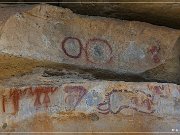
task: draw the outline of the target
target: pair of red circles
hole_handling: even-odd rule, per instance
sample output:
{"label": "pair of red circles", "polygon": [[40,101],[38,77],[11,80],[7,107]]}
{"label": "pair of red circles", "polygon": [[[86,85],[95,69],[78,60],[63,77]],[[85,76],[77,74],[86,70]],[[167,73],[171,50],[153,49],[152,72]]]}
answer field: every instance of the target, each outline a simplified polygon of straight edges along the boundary
{"label": "pair of red circles", "polygon": [[[90,38],[86,44],[85,48],[83,48],[83,46],[81,42],[78,38],[72,37],[66,37],[62,42],[62,49],[65,54],[69,57],[71,58],[75,58],[75,59],[80,57],[82,53],[82,50],[84,50],[86,55],[87,60],[93,63],[97,63],[95,62],[89,58],[90,54],[89,50],[88,52],[89,48],[93,45],[90,43],[95,42],[100,42],[107,46],[109,50],[111,56],[112,54],[112,49],[108,42],[106,40],[95,38],[91,39]],[[69,40],[74,40],[78,42],[79,48],[79,53],[77,55],[73,55],[69,54],[65,47],[67,44],[65,43]],[[105,61],[108,62],[110,61],[112,57],[111,57],[107,60]]]}

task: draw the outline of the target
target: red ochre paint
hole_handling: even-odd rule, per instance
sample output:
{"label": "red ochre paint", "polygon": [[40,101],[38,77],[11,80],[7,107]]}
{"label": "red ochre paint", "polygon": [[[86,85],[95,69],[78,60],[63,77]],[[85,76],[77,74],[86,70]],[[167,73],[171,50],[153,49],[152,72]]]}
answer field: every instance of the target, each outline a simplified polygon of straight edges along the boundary
{"label": "red ochre paint", "polygon": [[[115,114],[119,113],[122,109],[126,108],[130,108],[140,112],[147,113],[143,111],[141,111],[137,108],[141,106],[147,107],[147,109],[149,112],[152,108],[153,103],[151,99],[147,98],[140,102],[140,106],[138,105],[139,101],[138,97],[135,97],[137,96],[131,98],[130,100],[136,105],[137,105],[136,107],[132,107],[128,105],[124,105],[120,106],[116,112],[113,112],[113,110],[111,110],[111,105],[110,101],[111,103],[110,96],[115,92],[122,92],[122,90],[112,90],[112,91],[106,94],[105,96],[106,96],[104,101],[102,103],[98,104],[97,108],[99,111],[99,113],[104,114],[108,114],[110,112],[114,114]],[[149,113],[153,113],[155,111],[153,110]]]}
{"label": "red ochre paint", "polygon": [[151,110],[152,107],[150,106],[154,103],[149,99],[145,99],[143,102],[143,106],[144,104],[146,108],[147,106],[147,110]]}
{"label": "red ochre paint", "polygon": [[153,55],[153,60],[155,63],[159,63],[160,61],[160,60],[157,54],[155,55]]}
{"label": "red ochre paint", "polygon": [[[62,40],[62,45],[61,47],[63,51],[68,57],[76,59],[81,57],[82,51],[85,51],[85,54],[87,62],[90,62],[91,63],[100,65],[105,64],[109,64],[111,63],[113,58],[112,53],[112,48],[110,44],[109,44],[107,40],[97,38],[89,39],[85,45],[85,47],[83,47],[83,45],[80,40],[81,39],[79,39],[75,37],[65,37],[63,41]],[[91,59],[90,56],[91,55],[90,50],[91,46],[94,45],[94,42],[102,43],[104,46],[108,47],[108,49],[110,53],[109,59],[108,57],[105,62],[102,63],[98,61]],[[68,46],[67,41],[70,41],[68,40],[77,41],[78,46],[79,45],[78,49],[79,47],[79,51],[77,55],[73,55],[69,54],[68,50],[66,50],[66,48],[67,44]]]}
{"label": "red ochre paint", "polygon": [[10,92],[10,97],[12,101],[14,108],[14,113],[18,112],[19,108],[20,92],[20,90],[18,89],[11,89]]}
{"label": "red ochre paint", "polygon": [[[74,108],[78,105],[84,96],[87,92],[87,90],[82,86],[66,86],[64,90],[64,92],[68,93],[68,94],[65,99],[65,101],[67,104],[69,100],[71,102],[76,101],[75,106],[74,104]],[[73,103],[68,103],[71,104]]]}
{"label": "red ochre paint", "polygon": [[5,106],[6,100],[6,96],[4,94],[2,97],[2,102],[3,112],[5,112],[6,111]]}
{"label": "red ochre paint", "polygon": [[[31,87],[23,89],[14,88],[10,89],[9,96],[5,95],[2,96],[2,108],[3,112],[6,112],[6,103],[8,99],[10,99],[13,105],[14,111],[13,115],[14,114],[16,114],[19,110],[19,102],[22,97],[26,95],[27,96],[32,96],[36,95],[36,99],[35,100],[34,105],[36,108],[40,106],[42,104],[46,104],[45,105],[47,108],[49,103],[50,103],[50,99],[48,94],[50,93],[52,94],[59,88],[57,87],[47,87],[40,86],[33,88]],[[40,98],[43,93],[45,95],[44,98],[43,102],[41,103]]]}
{"label": "red ochre paint", "polygon": [[[66,37],[62,42],[62,49],[63,51],[67,56],[71,58],[75,58],[75,59],[80,57],[82,52],[83,47],[81,42],[78,38],[72,37]],[[79,53],[77,55],[73,55],[69,54],[65,47],[66,46],[66,42],[69,40],[73,40],[78,42],[79,48]]]}
{"label": "red ochre paint", "polygon": [[[149,90],[153,91],[154,94],[161,95],[163,94],[164,86],[163,85],[161,86],[152,86],[148,85]],[[170,92],[170,91],[169,90],[169,92]]]}
{"label": "red ochre paint", "polygon": [[160,48],[156,46],[152,46],[149,50],[151,52],[153,61],[155,62],[153,63],[159,63],[160,62],[160,58],[159,58],[158,54],[160,50]]}
{"label": "red ochre paint", "polygon": [[[52,94],[57,90],[57,86],[56,88],[50,87],[46,87],[38,86],[40,87],[36,87],[32,93],[34,95],[36,95],[36,100],[35,98],[34,106],[37,108],[43,104],[45,104],[46,107],[48,107],[49,102],[50,104],[50,99],[48,94],[51,93]],[[42,103],[41,104],[40,98],[42,94],[44,94],[44,98]]]}
{"label": "red ochre paint", "polygon": [[155,46],[153,46],[150,48],[150,52],[153,54],[159,51],[160,50],[159,47]]}

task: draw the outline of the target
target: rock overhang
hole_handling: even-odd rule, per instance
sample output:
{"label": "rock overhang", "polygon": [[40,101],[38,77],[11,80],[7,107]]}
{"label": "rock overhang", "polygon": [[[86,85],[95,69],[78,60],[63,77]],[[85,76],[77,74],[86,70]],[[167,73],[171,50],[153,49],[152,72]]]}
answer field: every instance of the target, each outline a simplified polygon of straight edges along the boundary
{"label": "rock overhang", "polygon": [[[126,126],[131,127],[127,121],[122,121],[122,119],[132,118],[135,121],[141,122],[145,119],[159,119],[148,126],[145,124],[143,127],[145,131],[152,131],[159,130],[158,122],[163,122],[167,124],[161,126],[160,131],[166,131],[178,125],[180,97],[179,76],[179,59],[178,48],[180,31],[164,27],[155,26],[147,23],[126,21],[101,17],[90,17],[81,15],[77,15],[68,9],[60,8],[43,4],[32,7],[30,10],[10,16],[2,25],[0,40],[0,51],[1,55],[10,55],[1,64],[12,59],[19,61],[18,67],[26,61],[25,68],[32,72],[26,72],[18,76],[15,73],[15,76],[5,80],[0,84],[1,94],[1,113],[3,117],[0,119],[4,130],[7,126],[12,127],[14,123],[19,123],[23,122],[27,124],[32,121],[36,124],[47,119],[52,123],[67,121],[67,127],[71,127],[74,132],[77,129],[69,123],[75,123],[79,120],[86,122],[90,125],[95,122],[99,123],[96,130],[107,130],[101,128],[102,123],[113,124],[105,119],[119,118],[113,122],[127,123],[127,125],[122,127],[127,131]],[[112,78],[110,82],[106,80],[103,75],[108,76],[107,72],[116,74],[120,79],[124,74],[127,79],[128,74],[139,76],[153,80],[158,82],[132,82],[132,75],[129,82],[122,81],[118,81]],[[69,131],[62,126],[55,125],[46,131],[59,131],[60,128],[64,131]],[[36,131],[38,130],[43,131],[48,126],[44,124],[36,129],[30,125],[27,130]],[[91,70],[100,71],[102,76],[98,79]],[[26,131],[20,123],[14,131]],[[136,126],[131,131],[143,131]],[[73,68],[82,69],[82,73],[72,70]],[[117,132],[120,128],[120,126],[112,125]],[[15,69],[12,60],[9,68]],[[71,67],[71,71],[65,66],[62,66],[67,64]],[[165,79],[168,83],[159,83]],[[168,125],[166,116],[170,120]],[[58,65],[62,65],[59,70]],[[7,128],[7,132],[12,129]],[[83,127],[88,131],[87,127]],[[90,120],[90,122],[85,121]]]}

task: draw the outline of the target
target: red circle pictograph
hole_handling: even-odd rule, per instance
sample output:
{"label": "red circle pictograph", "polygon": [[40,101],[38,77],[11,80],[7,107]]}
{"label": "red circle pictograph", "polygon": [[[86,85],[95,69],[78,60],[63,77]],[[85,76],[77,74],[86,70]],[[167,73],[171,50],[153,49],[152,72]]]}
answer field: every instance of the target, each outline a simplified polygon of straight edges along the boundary
{"label": "red circle pictograph", "polygon": [[[79,58],[80,57],[82,52],[82,47],[83,49],[81,41],[77,38],[73,37],[66,37],[62,42],[62,49],[65,54],[71,58]],[[69,53],[66,49],[66,46],[69,45],[65,43],[69,41],[68,40],[70,41],[71,39],[73,42],[76,41],[78,43],[79,47],[79,51],[77,55],[73,55]],[[73,41],[73,40],[74,40],[75,41]]]}

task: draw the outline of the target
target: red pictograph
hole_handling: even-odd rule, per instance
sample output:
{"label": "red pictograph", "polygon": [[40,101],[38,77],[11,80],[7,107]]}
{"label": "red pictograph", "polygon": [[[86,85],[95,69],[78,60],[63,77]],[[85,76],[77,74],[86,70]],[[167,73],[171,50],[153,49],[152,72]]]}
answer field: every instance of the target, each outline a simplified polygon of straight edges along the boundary
{"label": "red pictograph", "polygon": [[[50,93],[53,94],[57,89],[57,87],[48,87],[38,86],[40,87],[36,87],[33,92],[32,88],[31,91],[32,89],[31,94],[36,96],[35,103],[34,101],[34,106],[37,108],[41,106],[43,104],[46,106],[44,107],[48,107],[48,105],[50,102],[50,98],[48,94]],[[40,100],[42,95],[44,95],[43,101],[41,102]]]}
{"label": "red pictograph", "polygon": [[[82,51],[82,47],[83,47],[80,40],[78,38],[72,37],[66,37],[62,42],[62,49],[65,54],[71,58],[79,58],[81,55]],[[78,46],[79,44],[79,47],[75,49],[79,49],[79,52],[75,55],[70,54],[70,52],[67,52],[69,51],[65,48],[68,46],[68,41],[73,42],[75,46],[75,41]]]}
{"label": "red pictograph", "polygon": [[65,102],[73,107],[72,108],[72,109],[76,109],[75,108],[80,102],[84,96],[87,92],[87,90],[82,86],[67,86],[64,88],[64,92],[68,94],[65,98]]}
{"label": "red pictograph", "polygon": [[7,111],[6,110],[5,104],[7,101],[7,99],[5,95],[3,95],[2,98],[2,102],[3,112]]}
{"label": "red pictograph", "polygon": [[[43,104],[45,104],[45,107],[48,107],[48,105],[50,102],[50,98],[48,94],[50,93],[53,94],[57,89],[57,87],[48,87],[42,86],[38,86],[34,88],[30,87],[23,89],[18,88],[14,88],[10,89],[9,94],[7,95],[2,95],[2,108],[3,112],[6,112],[6,105],[9,100],[10,100],[14,108],[14,110],[13,114],[16,114],[19,110],[19,103],[22,97],[27,96],[36,96],[35,103],[34,101],[34,106],[37,108]],[[40,100],[42,95],[44,95],[44,96],[42,104]]]}
{"label": "red pictograph", "polygon": [[[78,59],[76,58],[80,58],[83,50],[85,51],[85,56],[88,62],[96,64],[105,64],[111,61],[112,59],[112,48],[110,44],[109,44],[107,40],[97,38],[89,39],[85,45],[85,47],[84,48],[81,42],[78,38],[74,37],[66,37],[62,42],[62,49],[63,51],[68,57]],[[69,50],[68,48],[69,46]]]}
{"label": "red pictograph", "polygon": [[[127,93],[132,93],[128,91],[126,92],[121,90],[112,90],[111,92],[106,94],[105,96],[105,100],[102,103],[98,104],[97,108],[99,111],[99,113],[104,114],[110,114],[108,113],[116,114],[118,113],[125,108],[129,108],[140,112],[147,113],[153,113],[155,111],[152,106],[153,106],[153,103],[151,99],[149,99],[148,95],[147,97],[143,99],[134,93],[133,92],[134,96],[133,97],[129,99],[129,102],[127,102],[127,101],[123,103],[123,101],[119,102],[120,105],[118,106],[113,104],[115,100],[114,98],[113,100],[113,94],[118,94],[120,91],[122,94],[122,96],[124,92]],[[124,99],[128,99],[128,97],[124,97]],[[144,108],[144,110],[140,109],[143,108]],[[132,103],[133,105],[129,104]],[[118,98],[117,95],[116,98]],[[117,99],[117,101],[116,104],[118,101]]]}
{"label": "red pictograph", "polygon": [[160,50],[160,47],[159,46],[155,46],[153,45],[149,50],[152,55],[152,60],[153,58],[154,63],[159,63],[160,62],[160,58],[159,58],[158,54]]}

